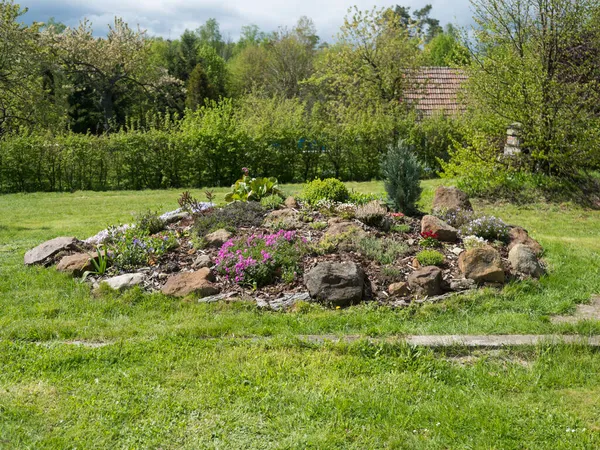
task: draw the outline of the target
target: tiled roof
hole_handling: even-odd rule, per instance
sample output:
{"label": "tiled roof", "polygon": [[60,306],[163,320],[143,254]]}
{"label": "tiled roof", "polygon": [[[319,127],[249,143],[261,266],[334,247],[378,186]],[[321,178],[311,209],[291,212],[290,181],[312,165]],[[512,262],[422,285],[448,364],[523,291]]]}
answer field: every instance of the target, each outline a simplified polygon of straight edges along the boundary
{"label": "tiled roof", "polygon": [[464,112],[465,106],[458,97],[461,86],[468,78],[464,70],[445,67],[422,67],[415,72],[414,78],[415,86],[411,88],[404,94],[407,101],[415,104],[417,110],[426,116],[430,116],[437,112],[445,112],[451,114]]}

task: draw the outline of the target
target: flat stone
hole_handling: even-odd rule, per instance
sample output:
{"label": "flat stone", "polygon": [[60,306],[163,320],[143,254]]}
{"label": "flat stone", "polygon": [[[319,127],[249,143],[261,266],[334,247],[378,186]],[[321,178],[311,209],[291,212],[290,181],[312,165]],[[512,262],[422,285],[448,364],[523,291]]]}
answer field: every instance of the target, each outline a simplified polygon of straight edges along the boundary
{"label": "flat stone", "polygon": [[284,203],[287,208],[296,209],[298,206],[297,200],[292,196],[288,196],[290,197],[287,197]]}
{"label": "flat stone", "polygon": [[212,267],[213,263],[213,262],[212,258],[208,255],[202,254],[197,257],[194,261],[192,265],[192,268],[196,269],[207,268]]}
{"label": "flat stone", "polygon": [[584,321],[600,321],[600,296],[593,296],[590,305],[581,304],[577,306],[574,315],[567,315],[555,316],[551,318],[551,323],[558,324],[567,323],[572,324]]}
{"label": "flat stone", "polygon": [[76,250],[80,243],[75,237],[58,237],[45,242],[30,250],[25,254],[24,259],[25,265],[41,264],[46,265],[51,262],[51,259],[59,253],[63,251],[71,251]]}
{"label": "flat stone", "polygon": [[429,232],[434,233],[438,236],[438,240],[446,242],[456,242],[458,239],[458,230],[435,216],[427,215],[422,218],[421,225],[421,233]]}
{"label": "flat stone", "polygon": [[208,246],[213,247],[220,247],[233,236],[230,232],[224,229],[219,229],[212,233],[206,235],[204,238]]}
{"label": "flat stone", "polygon": [[427,266],[411,273],[408,277],[408,284],[411,290],[416,294],[420,296],[433,296],[443,294],[442,284],[443,276],[441,269],[435,266]]}
{"label": "flat stone", "polygon": [[534,251],[528,246],[524,244],[516,244],[510,251],[508,257],[512,269],[518,273],[524,274],[536,278],[541,277],[545,271],[541,265]]}
{"label": "flat stone", "polygon": [[144,274],[140,273],[129,273],[109,278],[100,282],[101,285],[104,284],[115,290],[123,290],[142,284],[144,280]]}
{"label": "flat stone", "polygon": [[69,255],[62,258],[57,265],[56,269],[60,272],[72,274],[74,277],[78,277],[83,276],[84,272],[93,270],[94,267],[92,261],[92,257],[86,253],[74,253],[76,254]]}
{"label": "flat stone", "polygon": [[454,279],[450,280],[450,289],[453,291],[462,291],[476,288],[476,284],[474,280],[468,279],[464,278],[466,279]]}
{"label": "flat stone", "polygon": [[211,272],[207,267],[194,272],[183,272],[169,277],[161,290],[163,294],[178,297],[184,297],[191,294],[196,294],[202,297],[215,295],[219,293],[219,289],[213,284],[214,278]]}
{"label": "flat stone", "polygon": [[273,211],[267,215],[264,221],[264,226],[269,228],[290,230],[302,228],[303,224],[300,218],[300,214],[294,209],[287,208],[285,209],[277,210]]}
{"label": "flat stone", "polygon": [[404,297],[409,295],[410,294],[410,290],[409,286],[407,282],[397,282],[399,283],[394,283],[389,286],[388,291],[391,296]]}
{"label": "flat stone", "polygon": [[459,256],[458,264],[461,272],[465,278],[471,279],[478,283],[486,282],[499,283],[504,283],[505,279],[504,268],[499,253],[492,247],[486,246],[484,247],[471,249],[464,252]]}
{"label": "flat stone", "polygon": [[364,286],[365,282],[365,274],[362,268],[358,265],[352,262],[321,262],[304,275],[304,282],[311,297],[325,304],[333,306],[347,306],[361,301],[363,297]]}

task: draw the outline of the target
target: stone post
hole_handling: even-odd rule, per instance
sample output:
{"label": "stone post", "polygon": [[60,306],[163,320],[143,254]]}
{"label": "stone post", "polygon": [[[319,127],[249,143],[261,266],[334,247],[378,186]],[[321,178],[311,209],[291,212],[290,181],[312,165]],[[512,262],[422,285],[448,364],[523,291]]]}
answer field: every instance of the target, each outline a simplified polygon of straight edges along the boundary
{"label": "stone post", "polygon": [[519,123],[513,123],[508,127],[507,132],[507,140],[504,149],[504,156],[512,156],[520,154],[522,152],[521,145],[522,145],[521,134],[522,125]]}

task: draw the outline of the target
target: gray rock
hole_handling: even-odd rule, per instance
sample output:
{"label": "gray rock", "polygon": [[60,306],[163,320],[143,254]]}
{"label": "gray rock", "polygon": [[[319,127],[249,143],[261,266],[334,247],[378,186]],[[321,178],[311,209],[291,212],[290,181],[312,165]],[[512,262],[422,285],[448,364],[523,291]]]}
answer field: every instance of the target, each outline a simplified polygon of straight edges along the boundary
{"label": "gray rock", "polygon": [[206,240],[208,246],[215,247],[220,247],[228,240],[232,237],[232,233],[224,229],[220,229],[212,233],[208,234],[203,238]]}
{"label": "gray rock", "polygon": [[52,258],[61,252],[77,250],[78,246],[80,245],[80,241],[73,237],[58,237],[45,242],[30,250],[25,254],[24,261],[25,265],[43,264],[46,265],[52,262]]}
{"label": "gray rock", "polygon": [[539,261],[534,251],[528,246],[524,244],[516,244],[510,251],[508,257],[510,264],[515,272],[538,278],[544,274],[544,270]]}
{"label": "gray rock", "polygon": [[106,284],[111,288],[115,290],[123,290],[142,284],[144,280],[144,274],[140,273],[130,273],[126,274],[117,276],[101,281],[100,284]]}
{"label": "gray rock", "polygon": [[441,269],[435,266],[428,266],[412,272],[408,278],[408,284],[412,291],[421,296],[430,296],[439,295],[443,293],[442,284],[442,273]]}
{"label": "gray rock", "polygon": [[304,275],[304,282],[308,290],[311,297],[322,303],[333,306],[346,306],[362,301],[365,281],[365,274],[362,268],[358,265],[352,262],[323,262],[316,266]]}
{"label": "gray rock", "polygon": [[471,249],[464,252],[459,256],[458,264],[460,270],[464,277],[473,280],[478,283],[487,282],[500,283],[504,283],[505,279],[504,268],[499,253],[492,247],[486,246],[484,247]]}
{"label": "gray rock", "polygon": [[458,238],[458,230],[435,216],[427,215],[422,218],[421,225],[421,233],[432,232],[430,233],[435,233],[440,241],[451,242],[456,242]]}
{"label": "gray rock", "polygon": [[288,208],[284,209],[278,210],[273,211],[267,215],[264,221],[264,226],[269,228],[291,230],[298,229],[303,226],[299,213],[293,209]]}
{"label": "gray rock", "polygon": [[455,247],[451,249],[451,252],[457,256],[460,256],[464,251],[465,250],[459,247]]}
{"label": "gray rock", "polygon": [[207,267],[211,267],[213,264],[212,258],[208,255],[202,254],[197,257],[194,261],[192,265],[192,268],[197,269],[205,268]]}
{"label": "gray rock", "polygon": [[462,291],[466,290],[473,289],[477,286],[474,280],[468,279],[453,279],[451,280],[450,281],[450,289],[453,291]]}
{"label": "gray rock", "polygon": [[435,191],[433,203],[433,212],[436,213],[450,211],[465,210],[472,211],[473,209],[468,197],[466,193],[455,187],[451,187],[439,186]]}

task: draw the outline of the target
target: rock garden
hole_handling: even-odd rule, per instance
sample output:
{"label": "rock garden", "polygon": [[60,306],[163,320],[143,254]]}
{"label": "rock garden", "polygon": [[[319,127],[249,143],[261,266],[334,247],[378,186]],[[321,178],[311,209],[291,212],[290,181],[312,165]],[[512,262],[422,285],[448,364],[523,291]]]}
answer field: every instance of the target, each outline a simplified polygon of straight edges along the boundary
{"label": "rock garden", "polygon": [[435,193],[431,216],[412,211],[411,216],[389,208],[385,198],[349,192],[343,183],[335,179],[317,180],[307,184],[297,197],[284,197],[275,179],[251,178],[246,171],[226,198],[227,205],[214,205],[210,192],[205,203],[185,192],[180,196],[178,209],[161,215],[150,212],[140,215],[133,224],[113,226],[83,241],[73,237],[57,237],[25,253],[25,265],[51,266],[89,284],[98,296],[107,289],[124,290],[135,286],[150,291],[160,291],[166,295],[208,302],[229,299],[245,298],[255,300],[259,306],[276,310],[291,308],[299,302],[317,302],[329,307],[340,308],[363,302],[374,302],[399,307],[418,302],[441,300],[455,294],[486,286],[500,287],[509,281],[543,276],[542,247],[516,224],[506,224],[500,218],[477,214],[465,194],[456,188],[440,186]]}

